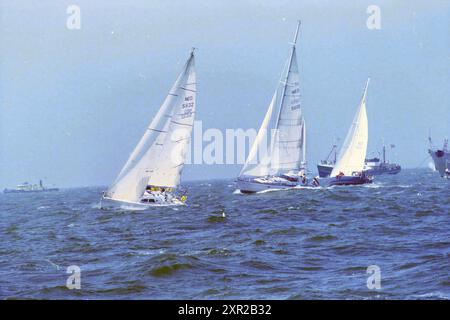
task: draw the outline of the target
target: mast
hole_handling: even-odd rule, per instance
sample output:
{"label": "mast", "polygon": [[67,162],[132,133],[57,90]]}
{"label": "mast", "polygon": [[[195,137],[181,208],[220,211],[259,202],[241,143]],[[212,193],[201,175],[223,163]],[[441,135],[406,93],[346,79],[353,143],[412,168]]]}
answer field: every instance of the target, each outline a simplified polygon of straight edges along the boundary
{"label": "mast", "polygon": [[333,144],[332,148],[326,158],[327,163],[333,154],[334,151],[334,163],[336,162],[337,154],[336,149],[337,145],[335,144]]}
{"label": "mast", "polygon": [[383,145],[383,164],[387,163],[386,162],[386,148],[384,144]]}
{"label": "mast", "polygon": [[335,145],[333,146],[334,150],[334,164],[336,164],[337,158],[337,145]]}
{"label": "mast", "polygon": [[281,107],[283,104],[285,97],[286,90],[287,84],[288,79],[292,63],[292,60],[295,53],[297,38],[298,38],[298,34],[301,23],[300,19],[298,22],[293,41],[291,44],[292,46],[289,59],[288,66],[284,80],[282,93],[280,103],[279,105],[280,107],[278,111],[277,119],[275,128],[278,128],[278,125],[281,113]]}
{"label": "mast", "polygon": [[306,163],[307,165],[306,158],[306,123],[304,119],[303,120],[303,127],[302,125],[303,132],[302,136],[303,140],[302,150],[303,164],[302,164],[304,168],[302,169],[306,169]]}
{"label": "mast", "polygon": [[368,87],[370,80],[370,76],[367,80],[364,90],[362,99],[360,100],[363,101],[365,102],[367,93]]}

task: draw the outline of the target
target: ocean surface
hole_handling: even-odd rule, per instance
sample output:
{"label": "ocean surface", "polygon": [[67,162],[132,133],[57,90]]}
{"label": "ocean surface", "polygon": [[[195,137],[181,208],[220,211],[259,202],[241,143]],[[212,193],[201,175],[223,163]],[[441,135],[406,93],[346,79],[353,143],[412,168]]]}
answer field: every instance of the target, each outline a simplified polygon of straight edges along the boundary
{"label": "ocean surface", "polygon": [[[104,188],[65,189],[58,192],[29,194],[0,194],[0,298],[75,299],[450,299],[450,183],[429,170],[406,170],[395,176],[379,176],[372,185],[282,191],[251,195],[236,194],[233,180],[217,180],[185,183],[188,193],[188,207],[158,208],[143,211],[99,210],[99,200]],[[73,265],[80,267],[81,290],[66,288],[68,267]],[[369,289],[367,267],[377,265],[381,272],[381,289]]]}

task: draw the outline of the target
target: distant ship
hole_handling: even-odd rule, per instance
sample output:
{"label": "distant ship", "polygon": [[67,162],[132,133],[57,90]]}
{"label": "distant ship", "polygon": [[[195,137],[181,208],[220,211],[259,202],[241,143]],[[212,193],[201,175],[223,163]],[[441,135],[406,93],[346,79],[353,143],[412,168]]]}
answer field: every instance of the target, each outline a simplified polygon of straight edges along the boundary
{"label": "distant ship", "polygon": [[442,149],[438,149],[434,147],[432,143],[431,138],[429,138],[430,144],[430,148],[428,151],[433,160],[435,168],[439,173],[441,177],[448,178],[450,179],[450,151],[448,148],[448,139],[444,139],[444,144]]}
{"label": "distant ship", "polygon": [[[394,174],[398,174],[401,170],[401,166],[397,164],[386,161],[386,148],[383,144],[382,154],[383,158],[381,163],[380,159],[376,157],[371,159],[366,159],[365,167],[364,171],[369,174],[371,175]],[[393,147],[393,145],[390,146]]]}
{"label": "distant ship", "polygon": [[[382,150],[383,158],[381,162],[377,157],[369,159],[365,159],[364,172],[370,175],[395,174],[399,173],[401,170],[401,166],[397,164],[386,161],[386,148],[384,145]],[[320,178],[321,177],[328,177],[330,174],[336,162],[337,152],[337,145],[333,145],[331,150],[326,159],[322,161],[317,165]]]}
{"label": "distant ship", "polygon": [[14,189],[4,189],[3,193],[27,193],[46,192],[57,191],[60,189],[56,188],[48,188],[43,186],[42,180],[39,180],[39,185],[35,184],[30,184],[27,182],[20,184]]}

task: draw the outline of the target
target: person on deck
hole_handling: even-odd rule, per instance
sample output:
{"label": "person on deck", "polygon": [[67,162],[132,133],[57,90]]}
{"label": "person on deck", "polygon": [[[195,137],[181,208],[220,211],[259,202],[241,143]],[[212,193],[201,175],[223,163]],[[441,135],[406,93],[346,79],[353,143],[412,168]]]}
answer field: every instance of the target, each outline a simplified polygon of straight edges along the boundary
{"label": "person on deck", "polygon": [[317,186],[316,187],[320,185],[320,183],[318,179],[318,177],[314,177],[312,182],[313,186]]}

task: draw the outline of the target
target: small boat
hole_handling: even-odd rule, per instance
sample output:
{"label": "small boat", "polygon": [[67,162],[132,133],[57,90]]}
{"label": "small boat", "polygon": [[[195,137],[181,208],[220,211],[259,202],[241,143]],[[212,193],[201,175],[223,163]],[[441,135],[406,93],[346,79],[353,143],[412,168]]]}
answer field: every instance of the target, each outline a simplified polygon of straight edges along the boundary
{"label": "small boat", "polygon": [[367,150],[368,138],[368,123],[366,109],[366,98],[368,86],[370,80],[368,78],[361,101],[343,145],[338,155],[336,163],[333,168],[329,178],[322,178],[322,185],[327,184],[331,186],[338,185],[357,185],[371,183],[373,179],[371,176],[364,172],[365,160]]}
{"label": "small boat", "polygon": [[301,109],[300,98],[300,80],[296,55],[296,45],[300,24],[299,20],[296,30],[285,72],[276,89],[249,154],[237,180],[237,188],[243,193],[252,193],[270,190],[288,189],[307,184],[306,173],[306,126]]}
{"label": "small boat", "polygon": [[429,138],[430,143],[430,147],[428,151],[433,160],[433,161],[436,171],[438,171],[441,176],[441,177],[445,178],[450,179],[450,151],[448,147],[448,139],[445,139],[444,142],[443,148],[438,148],[434,147],[432,143],[431,138]]}
{"label": "small boat", "polygon": [[193,125],[196,106],[196,79],[194,57],[194,50],[193,48],[184,67],[156,115],[146,130],[143,136],[131,154],[114,182],[103,195],[101,202],[101,208],[117,207],[135,209],[163,206],[185,205],[186,195],[176,191],[180,184],[182,171]]}
{"label": "small boat", "polygon": [[29,193],[48,192],[52,192],[60,190],[57,188],[48,188],[44,186],[42,180],[39,180],[39,185],[35,184],[31,184],[27,182],[20,184],[14,189],[4,189],[3,193]]}

